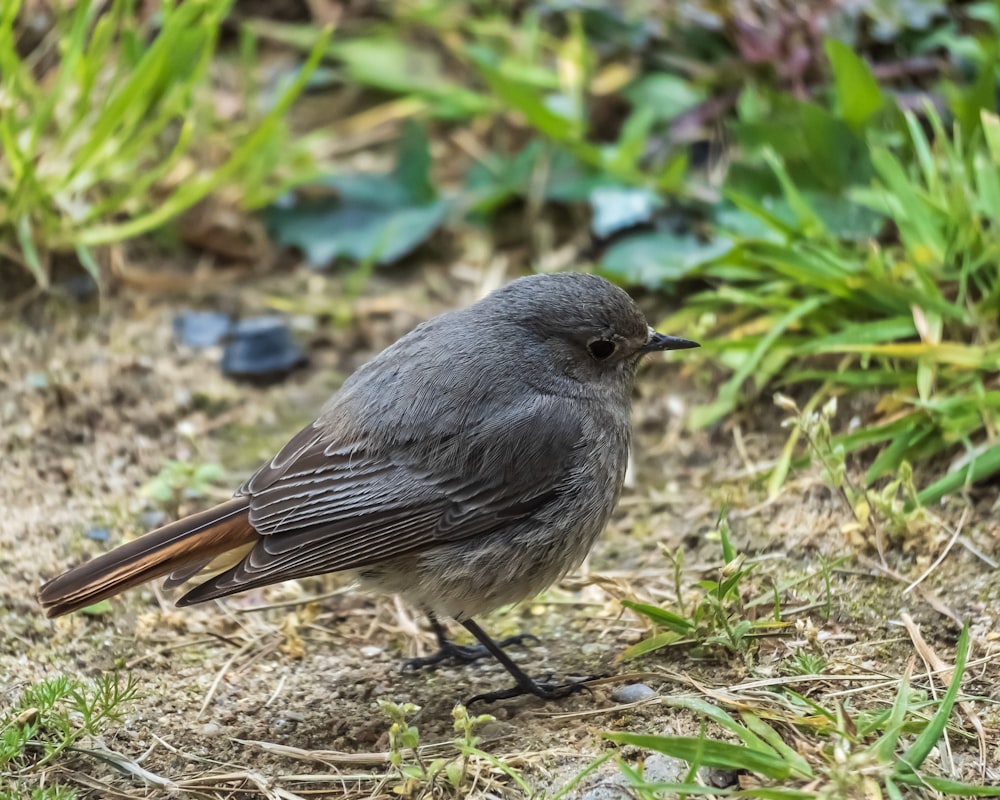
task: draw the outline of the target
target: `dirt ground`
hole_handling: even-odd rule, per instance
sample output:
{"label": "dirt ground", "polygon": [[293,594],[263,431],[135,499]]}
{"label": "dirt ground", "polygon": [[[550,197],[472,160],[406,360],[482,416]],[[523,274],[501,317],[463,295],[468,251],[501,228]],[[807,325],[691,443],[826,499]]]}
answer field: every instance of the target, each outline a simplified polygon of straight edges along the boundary
{"label": "dirt ground", "polygon": [[[212,296],[171,300],[132,295],[110,299],[96,314],[49,303],[4,317],[0,337],[0,717],[29,683],[62,673],[89,677],[126,667],[139,685],[122,725],[112,725],[88,749],[118,752],[133,772],[87,754],[67,755],[43,779],[72,785],[85,797],[389,797],[407,793],[384,763],[390,722],[376,701],[412,702],[423,709],[413,718],[423,744],[451,741],[454,702],[508,684],[506,673],[494,662],[404,673],[400,659],[433,649],[426,622],[394,600],[346,590],[347,581],[331,577],[275,587],[180,611],[154,586],[128,592],[105,613],[46,621],[33,596],[41,581],[146,529],[161,510],[139,491],[170,459],[223,465],[225,476],[206,497],[184,499],[179,510],[185,513],[219,500],[311,417],[350,371],[421,319],[493,288],[477,276],[422,272],[374,280],[352,301],[335,278],[305,276],[218,292],[249,315],[276,303],[294,316],[310,355],[309,366],[268,389],[234,383],[218,373],[218,352],[186,350],[174,341],[170,320],[183,307],[216,307]],[[554,795],[611,746],[599,734],[611,730],[698,735],[698,718],[656,702],[660,696],[751,693],[747,683],[784,675],[783,664],[802,648],[820,649],[829,661],[825,676],[798,688],[818,698],[845,688],[836,675],[901,676],[918,650],[901,620],[907,612],[944,663],[952,662],[959,618],[970,620],[973,648],[964,694],[984,699],[975,706],[985,730],[985,751],[971,729],[950,739],[958,776],[987,783],[1000,781],[998,750],[1000,657],[1000,538],[994,486],[934,509],[939,521],[888,541],[887,570],[851,526],[854,516],[813,467],[794,474],[777,500],[768,501],[761,483],[786,438],[779,410],[767,402],[713,430],[690,433],[683,424],[685,409],[710,397],[710,372],[676,355],[645,368],[635,406],[635,450],[630,482],[613,523],[583,570],[534,601],[490,616],[484,626],[498,636],[529,629],[543,641],[511,652],[533,674],[582,675],[608,673],[612,678],[558,704],[520,698],[483,708],[497,718],[481,730],[483,749],[517,771],[533,795]],[[757,567],[746,587],[746,601],[810,574],[812,578],[778,594],[790,628],[736,656],[676,646],[624,664],[617,657],[650,629],[617,601],[625,595],[676,609],[672,554],[682,553],[684,591],[720,572],[722,550],[710,534],[726,505],[735,544]],[[468,796],[521,797],[530,792],[490,762],[480,759],[464,791]],[[568,796],[615,797],[620,779],[613,759],[579,781]],[[638,707],[616,701],[611,692],[637,681],[657,692]],[[846,699],[853,709],[891,701],[891,687]],[[831,573],[828,597],[818,566],[843,555],[849,558]],[[917,657],[913,682],[940,690]],[[449,796],[441,786],[415,786],[411,792]],[[774,604],[766,601],[747,614],[767,617]],[[930,568],[930,574],[913,590],[907,585]]]}

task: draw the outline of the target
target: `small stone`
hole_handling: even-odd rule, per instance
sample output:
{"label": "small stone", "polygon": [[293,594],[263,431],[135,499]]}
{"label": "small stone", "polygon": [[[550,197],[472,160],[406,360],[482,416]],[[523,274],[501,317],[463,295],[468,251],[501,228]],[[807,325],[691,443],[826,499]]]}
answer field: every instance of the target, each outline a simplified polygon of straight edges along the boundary
{"label": "small stone", "polygon": [[197,348],[205,348],[219,344],[230,330],[232,323],[228,316],[219,312],[209,311],[184,311],[176,316],[173,321],[173,328],[176,340],[187,346]]}
{"label": "small stone", "polygon": [[151,510],[143,512],[141,516],[142,525],[150,529],[160,527],[166,520],[166,513],[160,510]]}
{"label": "small stone", "polygon": [[625,784],[625,778],[621,775],[611,775],[590,788],[582,794],[581,800],[631,800],[635,796]]}
{"label": "small stone", "polygon": [[201,726],[199,732],[201,736],[210,737],[220,736],[223,732],[222,726],[214,722],[208,722]]}
{"label": "small stone", "polygon": [[384,648],[372,645],[361,647],[360,654],[366,658],[374,658],[382,654]]}
{"label": "small stone", "polygon": [[270,383],[281,379],[294,369],[307,363],[306,355],[293,338],[289,328],[283,319],[272,315],[242,320],[233,327],[222,357],[221,370],[229,377],[245,379],[260,383]]}
{"label": "small stone", "polygon": [[42,390],[49,388],[49,378],[47,374],[43,372],[30,372],[26,379],[26,383],[31,389]]}
{"label": "small stone", "polygon": [[291,732],[297,727],[298,723],[284,716],[277,716],[272,719],[270,725],[270,730],[277,732]]}
{"label": "small stone", "polygon": [[716,788],[727,788],[737,786],[739,782],[739,773],[735,770],[731,770],[712,767],[702,767],[698,772],[698,776],[705,785]]}
{"label": "small stone", "polygon": [[637,683],[618,686],[611,691],[611,697],[615,702],[622,703],[635,703],[646,699],[656,694],[655,690],[644,684]]}
{"label": "small stone", "polygon": [[91,527],[86,530],[85,535],[88,539],[99,542],[107,542],[110,537],[110,531],[108,528],[100,527]]}
{"label": "small stone", "polygon": [[652,753],[645,758],[643,772],[643,779],[650,783],[683,783],[690,769],[687,762],[681,759],[666,755],[662,753]]}

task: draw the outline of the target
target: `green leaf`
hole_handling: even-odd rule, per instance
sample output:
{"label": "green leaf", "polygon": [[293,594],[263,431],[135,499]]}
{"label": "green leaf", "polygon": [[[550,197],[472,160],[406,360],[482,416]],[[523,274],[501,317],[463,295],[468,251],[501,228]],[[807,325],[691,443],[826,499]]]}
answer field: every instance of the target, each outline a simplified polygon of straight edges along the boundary
{"label": "green leaf", "polygon": [[91,616],[99,616],[111,612],[113,608],[109,600],[105,599],[81,609],[81,613]]}
{"label": "green leaf", "polygon": [[[425,100],[433,113],[448,118],[459,118],[486,112],[493,105],[488,98],[449,79],[445,73],[440,56],[434,48],[420,45],[411,39],[404,40],[395,35],[347,38],[333,43],[328,47],[328,53],[342,62],[351,81],[401,95],[412,95]],[[268,36],[271,33],[269,20]]]}
{"label": "green leaf", "polygon": [[657,606],[628,600],[621,600],[622,605],[649,618],[656,623],[677,633],[687,635],[696,629],[693,622],[686,618],[668,611]]}
{"label": "green leaf", "polygon": [[741,717],[748,729],[759,736],[790,764],[795,774],[808,779],[813,777],[813,772],[807,760],[793,748],[784,742],[780,734],[768,724],[749,712],[741,712]]}
{"label": "green leaf", "polygon": [[824,47],[834,73],[835,95],[840,115],[856,130],[860,130],[871,117],[884,106],[884,98],[874,77],[864,60],[848,45],[833,39],[825,39]]}
{"label": "green leaf", "polygon": [[943,735],[961,687],[969,651],[969,627],[967,623],[963,626],[956,645],[955,662],[952,672],[952,679],[933,717],[896,764],[895,776],[911,774],[921,766]]}
{"label": "green leaf", "polygon": [[264,216],[277,244],[299,248],[313,267],[325,268],[338,258],[345,257],[361,263],[391,264],[409,254],[432,235],[444,223],[450,204],[443,200],[424,205],[392,208],[370,205],[346,205],[334,197],[302,203],[292,208],[272,208]]}
{"label": "green leaf", "polygon": [[654,72],[644,75],[624,90],[623,94],[633,107],[649,109],[658,120],[671,120],[705,100],[705,92],[694,87],[690,81],[673,74]]}
{"label": "green leaf", "polygon": [[683,640],[685,636],[674,631],[663,631],[647,638],[625,649],[619,657],[623,660],[629,660],[643,656],[655,651],[671,645]]}
{"label": "green leaf", "polygon": [[607,276],[625,284],[645,286],[652,289],[664,289],[688,275],[693,269],[729,253],[733,246],[731,240],[722,236],[706,242],[694,236],[663,233],[650,233],[632,236],[618,241],[607,250],[600,264],[600,271]]}
{"label": "green leaf", "polygon": [[968,485],[990,477],[1000,472],[1000,444],[995,444],[977,455],[967,466],[948,473],[919,492],[917,499],[920,504],[926,506],[934,504],[944,496],[960,490]]}
{"label": "green leaf", "polygon": [[894,776],[894,780],[902,784],[923,788],[928,787],[945,795],[960,797],[1000,797],[1000,786],[992,785],[973,785],[950,779],[929,775],[902,774]]}
{"label": "green leaf", "polygon": [[673,708],[681,708],[690,710],[713,721],[721,727],[740,739],[747,747],[766,753],[772,753],[773,749],[766,741],[748,728],[731,717],[726,711],[707,701],[697,697],[685,697],[667,697],[663,699],[663,704]]}
{"label": "green leaf", "polygon": [[662,200],[654,193],[646,189],[615,185],[595,187],[591,192],[589,198],[592,211],[591,228],[598,238],[604,239],[620,231],[651,220],[656,209],[662,205]]}
{"label": "green leaf", "polygon": [[49,277],[42,264],[35,246],[34,237],[31,226],[31,221],[26,215],[17,219],[16,234],[25,263],[39,285],[43,288],[49,287]]}
{"label": "green leaf", "polygon": [[765,776],[774,780],[785,780],[792,774],[791,766],[780,756],[738,745],[701,738],[670,736],[661,736],[626,733],[603,733],[604,737],[615,742],[644,748],[682,759],[693,765],[714,767],[724,769],[745,770]]}
{"label": "green leaf", "polygon": [[991,160],[996,165],[1000,165],[1000,116],[984,109],[980,114],[981,125]]}
{"label": "green leaf", "polygon": [[398,148],[394,177],[405,192],[408,199],[415,205],[429,203],[437,198],[437,193],[430,176],[431,160],[429,141],[425,127],[412,120],[404,124]]}

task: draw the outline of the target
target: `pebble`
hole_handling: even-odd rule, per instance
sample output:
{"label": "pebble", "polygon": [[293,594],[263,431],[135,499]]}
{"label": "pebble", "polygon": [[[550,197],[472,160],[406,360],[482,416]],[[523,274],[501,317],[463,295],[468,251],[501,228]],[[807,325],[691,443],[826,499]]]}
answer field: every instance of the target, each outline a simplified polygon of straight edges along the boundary
{"label": "pebble", "polygon": [[360,654],[366,658],[373,658],[378,656],[383,653],[383,648],[372,645],[361,647]]}
{"label": "pebble", "polygon": [[86,530],[85,535],[88,539],[99,542],[107,542],[110,538],[110,529],[103,527],[91,527]]}
{"label": "pebble", "polygon": [[187,346],[197,348],[206,348],[219,344],[228,333],[232,324],[228,316],[219,312],[209,311],[188,311],[180,312],[173,320],[173,327],[175,338],[181,343]]}
{"label": "pebble", "polygon": [[148,510],[142,513],[141,518],[142,524],[147,528],[151,529],[159,527],[165,523],[167,518],[166,513],[161,510]]}
{"label": "pebble", "polygon": [[726,788],[738,786],[739,781],[739,771],[712,767],[702,767],[698,773],[699,777],[703,783],[709,786],[717,788]]}
{"label": "pebble", "polygon": [[242,320],[234,326],[225,347],[221,364],[221,371],[230,377],[241,378],[258,382],[273,382],[281,379],[294,369],[305,364],[307,360],[305,353],[295,341],[285,321],[277,316],[265,316]]}
{"label": "pebble", "polygon": [[635,703],[646,699],[656,694],[654,690],[645,684],[637,683],[617,686],[611,692],[611,697],[615,702],[622,703]]}
{"label": "pebble", "polygon": [[643,776],[645,781],[651,783],[682,783],[687,776],[689,769],[688,763],[682,759],[655,752],[645,757],[643,768]]}
{"label": "pebble", "polygon": [[214,722],[209,722],[202,725],[199,731],[201,736],[210,737],[220,736],[224,732],[222,726]]}

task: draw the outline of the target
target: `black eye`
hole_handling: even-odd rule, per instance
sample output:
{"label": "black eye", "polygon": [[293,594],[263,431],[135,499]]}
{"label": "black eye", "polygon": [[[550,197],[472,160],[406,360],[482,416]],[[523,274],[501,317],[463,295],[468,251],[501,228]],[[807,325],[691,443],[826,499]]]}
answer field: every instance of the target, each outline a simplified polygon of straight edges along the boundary
{"label": "black eye", "polygon": [[588,345],[588,350],[595,359],[599,360],[603,360],[615,353],[616,345],[613,341],[602,339],[592,341]]}

